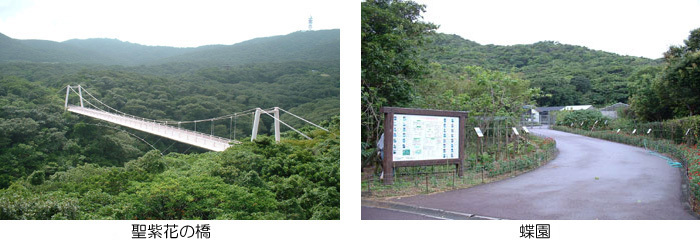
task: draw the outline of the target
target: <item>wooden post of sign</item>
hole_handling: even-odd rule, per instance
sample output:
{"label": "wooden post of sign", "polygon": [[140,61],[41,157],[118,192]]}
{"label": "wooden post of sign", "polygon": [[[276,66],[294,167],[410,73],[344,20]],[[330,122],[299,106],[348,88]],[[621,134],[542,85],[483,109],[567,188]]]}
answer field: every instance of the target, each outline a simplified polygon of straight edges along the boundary
{"label": "wooden post of sign", "polygon": [[594,131],[594,129],[596,125],[598,122],[598,121],[597,119],[593,125],[592,124],[591,131]]}
{"label": "wooden post of sign", "polygon": [[463,162],[465,158],[466,154],[466,114],[465,116],[459,118],[459,131],[460,137],[457,138],[459,142],[458,145],[459,156],[458,157],[461,162],[456,165],[457,172],[460,178],[463,177]]}
{"label": "wooden post of sign", "polygon": [[498,125],[494,123],[493,126],[493,136],[492,143],[495,143],[497,148],[495,153],[494,158],[496,160],[500,159],[503,155],[499,152],[501,151],[500,146],[501,148],[500,142],[500,138],[498,138],[500,130],[498,129]]}
{"label": "wooden post of sign", "polygon": [[393,170],[392,166],[393,156],[393,122],[394,112],[390,111],[385,113],[384,122],[384,159],[382,165],[383,166],[384,184],[393,184]]}
{"label": "wooden post of sign", "polygon": [[526,146],[529,142],[529,136],[526,135],[530,133],[530,132],[525,126],[521,127],[523,128],[524,135],[523,137],[525,141]]}
{"label": "wooden post of sign", "polygon": [[[513,129],[515,141],[515,145],[514,150],[515,150],[515,154],[514,158],[519,157],[520,155],[519,145],[520,137],[517,131],[517,128],[515,127],[511,128]],[[517,161],[516,162],[517,164]]]}
{"label": "wooden post of sign", "polygon": [[675,140],[675,126],[673,122],[671,125],[671,134],[670,132],[671,136],[671,140],[675,142],[673,143],[677,142]]}
{"label": "wooden post of sign", "polygon": [[481,168],[481,174],[482,184],[484,181],[484,162],[482,159],[480,164],[479,162],[480,158],[483,152],[483,138],[481,137],[479,137],[480,145],[479,144],[479,149],[478,153],[476,157],[477,157],[477,164],[479,164]]}
{"label": "wooden post of sign", "polygon": [[508,146],[510,142],[509,135],[510,137],[510,132],[509,134],[508,130],[506,126],[505,129],[504,133],[506,142],[504,148],[505,154],[505,158],[507,161],[510,157],[509,156]]}

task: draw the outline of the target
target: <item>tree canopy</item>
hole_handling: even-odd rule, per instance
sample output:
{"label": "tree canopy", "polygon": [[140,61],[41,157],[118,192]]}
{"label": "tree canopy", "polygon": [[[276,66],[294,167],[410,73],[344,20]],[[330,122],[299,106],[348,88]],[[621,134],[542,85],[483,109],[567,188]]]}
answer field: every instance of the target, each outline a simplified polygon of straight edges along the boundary
{"label": "tree canopy", "polygon": [[[425,11],[425,6],[411,1],[371,0],[362,3],[361,8],[362,19],[361,32],[361,49],[362,59],[361,63],[362,115],[362,134],[363,148],[368,149],[379,138],[382,116],[378,110],[384,106],[400,106],[411,102],[414,92],[414,83],[425,74],[425,61],[419,58],[417,48],[425,42],[425,37],[437,28],[434,24],[422,22],[420,14]],[[371,156],[363,156],[363,160],[367,161]],[[365,155],[374,154],[366,151]]]}
{"label": "tree canopy", "polygon": [[471,65],[509,73],[520,74],[523,79],[529,80],[532,88],[538,88],[542,90],[543,95],[536,97],[537,106],[557,106],[583,104],[605,105],[620,102],[627,103],[628,95],[628,77],[637,70],[649,66],[660,65],[659,61],[636,57],[622,56],[616,54],[592,50],[585,47],[569,45],[550,41],[545,41],[527,45],[502,46],[494,45],[483,45],[467,40],[455,35],[437,34],[430,37],[432,41],[422,49],[421,54],[432,62],[448,65],[464,66]]}
{"label": "tree canopy", "polygon": [[700,28],[691,31],[683,46],[671,46],[668,51],[664,53],[664,64],[662,68],[641,70],[629,79],[635,89],[629,90],[632,102],[632,108],[639,118],[649,121],[662,120],[677,117],[697,115],[700,109]]}

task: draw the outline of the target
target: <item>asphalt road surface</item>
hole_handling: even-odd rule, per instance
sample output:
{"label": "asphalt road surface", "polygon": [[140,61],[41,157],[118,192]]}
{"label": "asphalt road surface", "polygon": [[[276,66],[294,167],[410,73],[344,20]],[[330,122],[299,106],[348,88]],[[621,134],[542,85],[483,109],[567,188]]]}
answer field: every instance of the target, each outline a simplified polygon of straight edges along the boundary
{"label": "asphalt road surface", "polygon": [[[682,184],[681,169],[672,167],[663,159],[650,154],[642,148],[546,129],[534,129],[535,132],[554,138],[560,153],[554,160],[540,168],[513,178],[469,188],[441,193],[393,199],[396,203],[503,219],[581,219],[585,220],[600,219],[698,219],[689,210],[682,193]],[[373,218],[370,211],[366,214],[363,206],[362,218]],[[393,219],[400,219],[401,214],[392,214]]]}

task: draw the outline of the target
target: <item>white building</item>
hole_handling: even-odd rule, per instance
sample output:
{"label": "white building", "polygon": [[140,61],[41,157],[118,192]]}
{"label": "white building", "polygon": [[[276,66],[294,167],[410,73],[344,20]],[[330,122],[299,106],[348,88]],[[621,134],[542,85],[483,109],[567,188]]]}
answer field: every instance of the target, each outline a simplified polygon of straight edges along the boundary
{"label": "white building", "polygon": [[571,106],[566,106],[560,110],[586,110],[593,109],[595,108],[591,105],[575,105]]}
{"label": "white building", "polygon": [[531,109],[530,112],[531,117],[530,121],[544,125],[552,124],[556,121],[556,117],[553,113],[557,111],[568,110],[581,110],[596,109],[591,105],[574,105],[570,106],[545,107],[540,107],[533,109]]}

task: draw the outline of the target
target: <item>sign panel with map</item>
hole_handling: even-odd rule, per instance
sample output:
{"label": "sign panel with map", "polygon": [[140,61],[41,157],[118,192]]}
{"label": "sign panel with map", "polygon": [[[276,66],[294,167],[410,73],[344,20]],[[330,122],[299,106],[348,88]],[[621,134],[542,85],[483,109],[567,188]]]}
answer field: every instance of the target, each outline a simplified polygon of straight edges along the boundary
{"label": "sign panel with map", "polygon": [[459,155],[459,117],[427,116],[395,114],[393,118],[394,122],[393,133],[393,161],[451,159],[458,159]]}
{"label": "sign panel with map", "polygon": [[393,167],[422,166],[455,164],[458,172],[462,176],[462,163],[464,159],[466,126],[467,112],[431,110],[389,107],[384,107],[381,111],[385,114],[384,129],[383,171],[386,184],[391,184],[394,176],[386,173],[393,171]]}

